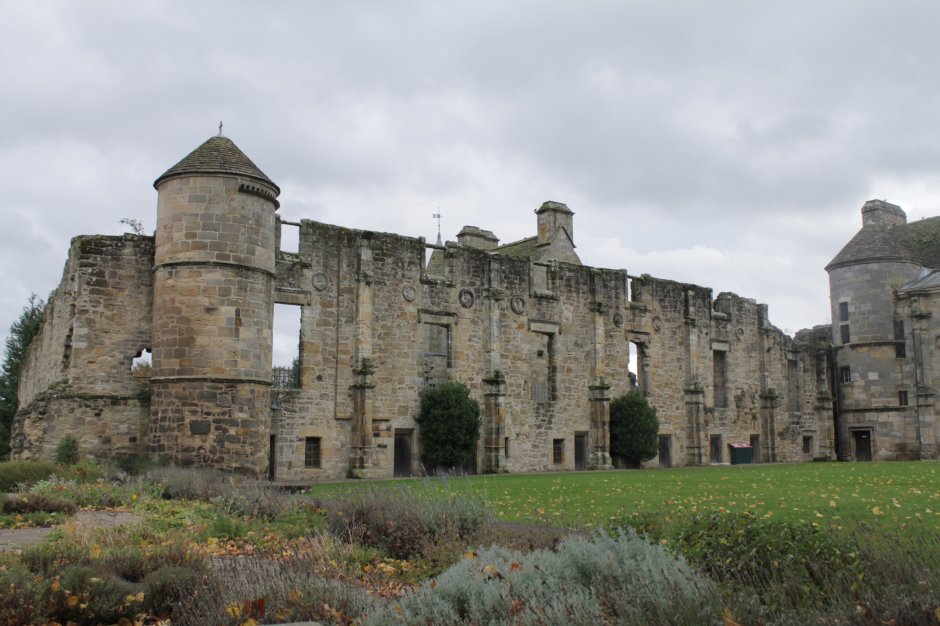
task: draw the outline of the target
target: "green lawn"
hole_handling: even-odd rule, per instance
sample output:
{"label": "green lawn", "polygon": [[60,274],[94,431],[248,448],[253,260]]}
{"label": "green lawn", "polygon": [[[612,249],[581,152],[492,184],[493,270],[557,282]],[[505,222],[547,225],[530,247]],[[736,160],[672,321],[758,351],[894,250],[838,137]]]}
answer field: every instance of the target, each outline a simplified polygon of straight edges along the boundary
{"label": "green lawn", "polygon": [[[623,471],[490,475],[429,482],[435,488],[455,494],[470,492],[483,494],[497,515],[503,520],[528,521],[543,520],[572,525],[598,525],[621,513],[672,511],[748,511],[756,515],[791,520],[801,520],[836,526],[866,522],[897,528],[920,519],[927,529],[940,530],[940,463],[928,461],[910,462],[822,463],[684,468]],[[313,486],[313,497],[327,497],[346,488],[359,488],[359,482]],[[423,485],[425,480],[368,482],[378,486],[400,483]]]}

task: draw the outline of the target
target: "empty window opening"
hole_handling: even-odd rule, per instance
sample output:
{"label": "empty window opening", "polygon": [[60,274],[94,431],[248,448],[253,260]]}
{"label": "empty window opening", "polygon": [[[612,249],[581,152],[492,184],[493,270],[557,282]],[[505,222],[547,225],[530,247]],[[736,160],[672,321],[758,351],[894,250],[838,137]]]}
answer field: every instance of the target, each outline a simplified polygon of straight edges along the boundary
{"label": "empty window opening", "polygon": [[902,320],[898,320],[894,322],[894,335],[896,343],[895,350],[896,348],[896,358],[906,358],[906,347],[904,321]]}
{"label": "empty window opening", "polygon": [[846,366],[847,367],[840,367],[839,369],[840,375],[840,379],[843,384],[848,384],[852,382],[851,368]]}
{"label": "empty window opening", "polygon": [[272,383],[275,388],[299,388],[301,384],[301,324],[302,306],[276,303],[274,307],[272,373]]}
{"label": "empty window opening", "polygon": [[448,380],[448,370],[452,365],[452,336],[451,327],[447,325],[424,323],[422,326],[424,350],[424,375],[427,385],[435,386]]}
{"label": "empty window opening", "polygon": [[814,437],[811,435],[804,435],[802,438],[802,452],[805,454],[811,454],[813,450],[813,443]]}
{"label": "empty window opening", "polygon": [[788,388],[788,403],[790,412],[796,412],[800,410],[800,392],[799,369],[798,361],[794,359],[787,359],[787,366]]}
{"label": "empty window opening", "polygon": [[907,390],[901,390],[898,392],[898,396],[899,406],[904,407],[909,406],[909,399]]}
{"label": "empty window opening", "polygon": [[555,400],[555,377],[556,371],[554,355],[554,334],[535,334],[537,345],[530,359],[531,385],[532,400],[537,403],[545,403]]}
{"label": "empty window opening", "polygon": [[552,451],[553,459],[553,464],[558,465],[562,464],[564,461],[564,457],[565,439],[553,439]]}
{"label": "empty window opening", "polygon": [[280,221],[280,234],[279,249],[284,252],[297,253],[299,250],[300,228],[300,224],[295,222]]}
{"label": "empty window opening", "polygon": [[132,375],[142,377],[149,377],[152,370],[152,354],[149,348],[142,348],[132,360],[131,367],[131,371]]}
{"label": "empty window opening", "polygon": [[710,435],[710,462],[716,464],[722,462],[722,435]]}
{"label": "empty window opening", "polygon": [[628,375],[631,389],[640,389],[640,374],[639,370],[640,366],[639,359],[639,348],[637,344],[633,342],[628,342]]}
{"label": "empty window opening", "polygon": [[850,343],[851,337],[849,324],[840,324],[840,338],[842,344],[846,344]]}
{"label": "empty window opening", "polygon": [[304,468],[321,468],[321,437],[306,437],[304,441]]}
{"label": "empty window opening", "polygon": [[849,302],[839,302],[839,322],[845,322],[849,321]]}
{"label": "empty window opening", "polygon": [[510,441],[509,437],[505,437],[504,440],[504,456],[509,459],[510,453]]}
{"label": "empty window opening", "polygon": [[713,350],[713,376],[714,408],[728,408],[727,393],[727,363],[726,352],[718,350]]}

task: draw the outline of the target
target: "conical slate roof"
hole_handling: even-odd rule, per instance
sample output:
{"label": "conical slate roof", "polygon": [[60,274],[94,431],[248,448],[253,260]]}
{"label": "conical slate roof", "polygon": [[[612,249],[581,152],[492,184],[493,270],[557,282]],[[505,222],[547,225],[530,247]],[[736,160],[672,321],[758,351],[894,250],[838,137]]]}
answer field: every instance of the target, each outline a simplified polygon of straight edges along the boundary
{"label": "conical slate roof", "polygon": [[221,135],[217,135],[210,138],[184,158],[161,175],[154,183],[155,188],[163,181],[169,178],[184,175],[218,174],[229,175],[235,175],[256,180],[269,186],[275,190],[275,195],[279,195],[280,191],[279,187],[264,174],[230,139]]}
{"label": "conical slate roof", "polygon": [[838,267],[873,261],[906,261],[915,263],[925,267],[940,268],[940,217],[934,217],[896,226],[868,225],[862,228],[843,248],[826,267],[827,271]]}

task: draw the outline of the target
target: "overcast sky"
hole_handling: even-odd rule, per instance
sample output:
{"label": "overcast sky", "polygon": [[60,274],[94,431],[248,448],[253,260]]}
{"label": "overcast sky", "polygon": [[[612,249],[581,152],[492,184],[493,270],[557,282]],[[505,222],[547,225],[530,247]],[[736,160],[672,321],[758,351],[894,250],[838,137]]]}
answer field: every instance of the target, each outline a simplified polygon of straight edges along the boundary
{"label": "overcast sky", "polygon": [[505,243],[535,234],[535,210],[545,199],[565,202],[574,211],[576,248],[584,263],[708,286],[770,304],[770,321],[789,332],[829,321],[828,286],[824,266],[860,227],[860,206],[875,197],[902,205],[910,221],[940,213],[940,2],[831,2],[529,1],[221,2],[100,0],[93,2],[0,0],[0,333],[5,334],[33,292],[44,298],[59,282],[70,238],[79,234],[120,234],[122,217],[140,220],[149,234],[156,225],[153,180],[224,125],[224,132],[281,188],[282,216],[435,239],[438,209],[447,240],[467,223],[491,230]]}

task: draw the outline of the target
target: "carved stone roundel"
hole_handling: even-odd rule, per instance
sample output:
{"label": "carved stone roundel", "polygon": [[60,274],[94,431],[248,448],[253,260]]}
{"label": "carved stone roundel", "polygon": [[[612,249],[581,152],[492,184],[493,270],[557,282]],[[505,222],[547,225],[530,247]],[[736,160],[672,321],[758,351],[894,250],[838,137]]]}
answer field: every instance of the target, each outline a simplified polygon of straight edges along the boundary
{"label": "carved stone roundel", "polygon": [[745,333],[744,329],[742,327],[738,327],[736,330],[736,335],[739,339],[743,337]]}
{"label": "carved stone roundel", "polygon": [[658,316],[654,316],[652,320],[652,326],[654,331],[658,332],[661,330],[662,326],[662,322],[660,317]]}
{"label": "carved stone roundel", "polygon": [[322,273],[318,273],[313,276],[312,281],[312,287],[318,291],[321,291],[325,289],[327,285],[327,281],[326,276]]}
{"label": "carved stone roundel", "polygon": [[405,284],[402,288],[402,295],[405,300],[409,302],[413,302],[416,298],[417,294],[416,290],[414,286],[410,284]]}
{"label": "carved stone roundel", "polygon": [[622,327],[624,322],[624,317],[619,311],[613,315],[613,322],[616,327]]}
{"label": "carved stone roundel", "polygon": [[474,295],[472,291],[468,289],[462,289],[459,294],[458,299],[461,305],[465,308],[469,308],[473,306],[474,300]]}
{"label": "carved stone roundel", "polygon": [[525,313],[526,307],[526,303],[524,299],[520,296],[513,296],[510,300],[510,307],[512,311],[518,315]]}

